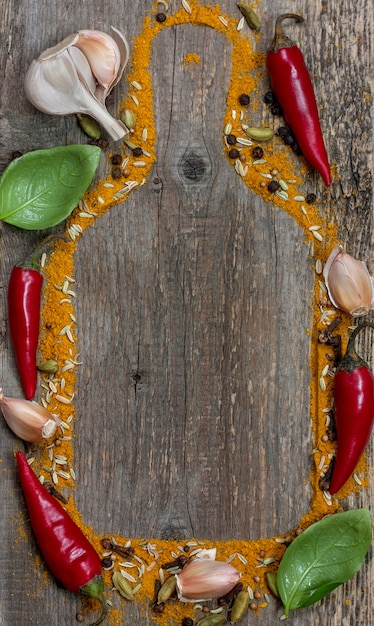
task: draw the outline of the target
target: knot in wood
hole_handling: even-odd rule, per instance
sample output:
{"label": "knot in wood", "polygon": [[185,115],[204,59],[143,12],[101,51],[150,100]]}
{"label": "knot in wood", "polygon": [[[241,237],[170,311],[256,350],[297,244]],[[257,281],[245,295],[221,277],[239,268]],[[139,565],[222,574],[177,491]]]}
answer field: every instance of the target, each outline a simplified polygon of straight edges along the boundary
{"label": "knot in wood", "polygon": [[181,177],[189,183],[200,183],[209,173],[209,164],[206,158],[192,150],[188,150],[182,157],[178,166],[178,170]]}

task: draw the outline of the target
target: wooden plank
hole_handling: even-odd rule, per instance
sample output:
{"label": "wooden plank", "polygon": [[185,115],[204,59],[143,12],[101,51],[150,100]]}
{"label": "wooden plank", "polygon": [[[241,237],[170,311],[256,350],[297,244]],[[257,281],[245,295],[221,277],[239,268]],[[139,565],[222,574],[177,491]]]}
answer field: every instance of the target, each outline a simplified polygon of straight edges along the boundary
{"label": "wooden plank", "polygon": [[[305,330],[312,325],[313,248],[304,242],[304,232],[291,216],[249,191],[223,154],[222,127],[230,76],[232,45],[224,35],[209,27],[186,24],[165,28],[153,41],[151,68],[157,137],[156,162],[144,185],[94,223],[79,241],[76,257],[78,347],[84,364],[78,370],[75,435],[76,505],[85,522],[99,533],[183,540],[192,536],[210,540],[253,539],[289,532],[309,509],[312,436],[309,415],[310,389],[310,338]],[[372,265],[371,250],[372,238],[372,121],[370,91],[373,26],[373,4],[362,0],[353,6],[346,1],[320,5],[302,2],[299,7],[307,22],[301,27],[290,24],[287,30],[304,51],[321,105],[321,120],[336,173],[329,194],[315,173],[308,172],[304,186],[324,200],[326,219],[336,223],[350,252]],[[93,27],[108,31],[111,24],[123,29],[130,42],[141,32],[143,19],[153,9],[148,2],[79,4],[68,6],[13,1],[1,6],[3,83],[0,162],[3,169],[14,150],[24,151],[84,140],[73,116],[61,119],[36,112],[26,101],[19,84],[30,60],[42,50],[79,28]],[[0,442],[3,512],[2,583],[0,587],[0,624],[71,624],[80,601],[44,578],[46,574],[34,555],[38,552],[24,520],[24,509],[12,456],[19,443],[4,425]],[[373,625],[372,569],[369,561],[353,581],[335,592],[328,600],[293,615],[292,624]],[[10,268],[32,250],[39,236],[1,223],[0,355],[1,385],[8,395],[22,395],[7,330],[6,289]],[[257,53],[264,53],[272,36],[274,17],[284,8],[277,2],[265,0],[258,8],[263,29],[252,41]],[[256,618],[252,613],[242,624],[275,624],[283,610],[275,601]],[[274,123],[261,98],[269,86],[266,76],[259,71],[257,124]],[[154,624],[152,613],[135,604],[125,610],[125,624]],[[344,508],[370,506],[373,496],[372,486],[343,502]],[[221,4],[223,14],[240,16],[235,6],[225,0]],[[115,91],[115,108],[128,89],[125,79]],[[366,334],[359,345],[366,356],[373,345]],[[197,54],[200,62],[185,64],[186,54]],[[170,5],[171,14],[180,8],[177,2]],[[373,449],[369,447],[369,461],[373,467]]]}

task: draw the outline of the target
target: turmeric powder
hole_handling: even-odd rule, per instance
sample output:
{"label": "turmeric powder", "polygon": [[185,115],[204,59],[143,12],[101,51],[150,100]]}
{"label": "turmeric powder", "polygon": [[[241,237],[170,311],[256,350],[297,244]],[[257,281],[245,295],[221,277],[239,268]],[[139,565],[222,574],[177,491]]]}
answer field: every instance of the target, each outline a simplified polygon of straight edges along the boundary
{"label": "turmeric powder", "polygon": [[[238,19],[222,15],[219,6],[199,6],[197,1],[190,1],[191,13],[182,8],[161,23],[148,16],[144,18],[143,30],[134,42],[132,68],[128,76],[129,92],[121,109],[133,110],[136,122],[130,136],[132,145],[142,147],[140,158],[125,143],[122,154],[108,156],[108,176],[90,189],[68,221],[66,231],[67,241],[58,241],[44,269],[46,281],[42,318],[40,349],[42,359],[55,358],[59,365],[58,374],[42,377],[42,403],[59,416],[61,423],[59,435],[51,445],[42,444],[36,464],[41,477],[58,485],[62,483],[74,490],[74,393],[76,381],[76,369],[80,363],[75,344],[77,333],[74,306],[74,254],[80,238],[90,226],[114,205],[122,202],[146,180],[155,161],[156,132],[153,111],[152,82],[149,70],[153,40],[163,28],[184,24],[205,25],[223,33],[232,43],[232,72],[222,135],[222,150],[228,153],[227,138],[229,134],[245,137],[243,126],[252,124],[251,113],[260,105],[256,98],[256,83],[264,77],[264,57],[253,51],[250,37],[237,30]],[[338,502],[329,498],[319,487],[320,478],[334,450],[334,443],[326,438],[328,410],[331,403],[331,379],[322,375],[329,357],[329,347],[316,341],[318,332],[334,319],[335,312],[328,301],[320,277],[316,271],[314,298],[314,319],[311,331],[311,416],[314,437],[313,466],[310,479],[313,491],[310,510],[299,522],[298,527],[281,536],[250,541],[239,540],[210,542],[193,538],[189,542],[166,541],[116,537],[111,539],[122,545],[132,545],[135,556],[131,560],[138,574],[131,583],[134,589],[134,598],[148,611],[155,601],[155,585],[160,576],[160,566],[180,553],[189,555],[202,548],[216,547],[218,560],[230,560],[243,574],[243,586],[251,588],[253,595],[252,611],[266,607],[269,601],[265,572],[275,572],[287,546],[298,533],[325,515],[338,510]],[[333,224],[327,224],[315,205],[307,205],[302,188],[305,166],[291,154],[287,154],[277,137],[264,147],[264,158],[253,159],[250,144],[243,142],[241,152],[246,158],[233,161],[234,174],[242,179],[249,189],[291,215],[303,230],[306,243],[313,242],[316,259],[323,263],[331,247],[337,242],[338,234]],[[197,617],[201,609],[180,603],[167,603],[163,614],[153,613],[154,621],[161,624],[180,623],[183,617]],[[103,558],[112,556],[102,547],[101,539],[93,529],[84,525],[71,497],[66,508],[83,529]],[[109,622],[115,626],[123,623],[124,606],[118,603],[118,594],[114,590]],[[268,179],[283,181],[278,194],[269,191],[267,184]],[[118,567],[116,561],[105,570],[106,587],[112,588],[111,576],[114,568]],[[252,95],[251,112],[238,99],[243,92]],[[67,460],[63,470],[53,464],[56,453]],[[344,314],[340,333],[346,334],[351,319]],[[352,480],[346,487],[343,496],[360,487]],[[198,56],[192,53],[185,57],[185,63],[198,63]],[[114,178],[111,174],[113,156],[120,175]],[[365,469],[363,460],[357,471],[364,477]],[[325,380],[325,388],[318,385],[321,375]]]}

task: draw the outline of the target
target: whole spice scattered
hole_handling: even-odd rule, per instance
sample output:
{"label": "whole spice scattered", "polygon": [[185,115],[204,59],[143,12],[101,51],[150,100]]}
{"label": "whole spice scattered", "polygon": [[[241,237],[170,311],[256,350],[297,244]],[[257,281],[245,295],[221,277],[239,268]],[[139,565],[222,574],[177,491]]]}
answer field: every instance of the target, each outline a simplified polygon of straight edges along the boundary
{"label": "whole spice scattered", "polygon": [[125,125],[111,116],[105,106],[106,97],[111,90],[120,80],[129,56],[129,49],[127,41],[120,31],[112,27],[112,36],[97,30],[82,30],[66,38],[55,46],[44,51],[38,58],[32,62],[26,74],[24,86],[27,97],[34,106],[43,112],[54,115],[83,114],[90,116],[100,124],[114,141],[121,139],[128,131]]}
{"label": "whole spice scattered", "polygon": [[271,193],[275,193],[276,191],[280,189],[280,185],[278,181],[276,180],[271,180],[268,185],[268,189]]}
{"label": "whole spice scattered", "polygon": [[121,596],[130,601],[134,601],[134,596],[132,588],[129,582],[119,571],[115,571],[112,577],[112,581],[114,586],[119,592]]}
{"label": "whole spice scattered", "polygon": [[373,280],[370,276],[366,266],[363,262],[355,259],[345,252],[343,246],[337,244],[332,251],[324,267],[323,273],[330,299],[333,305],[350,314],[355,317],[366,315],[370,310],[374,308],[374,289]]}
{"label": "whole spice scattered", "polygon": [[95,141],[99,140],[101,136],[101,129],[98,123],[92,118],[86,115],[81,114],[77,114],[77,119],[80,126],[86,135],[91,139]]}
{"label": "whole spice scattered", "polygon": [[235,599],[230,611],[230,623],[236,623],[242,619],[247,612],[249,608],[250,602],[250,596],[247,590],[243,590],[238,593]]}
{"label": "whole spice scattered", "polygon": [[177,585],[178,596],[181,601],[192,601],[213,599],[223,596],[231,590],[236,584],[242,574],[226,562],[203,558],[192,561],[185,566],[181,572],[175,576]]}
{"label": "whole spice scattered", "polygon": [[0,407],[6,422],[11,430],[21,439],[29,443],[41,442],[52,437],[55,433],[59,422],[48,410],[36,403],[28,400],[5,397],[0,388]]}
{"label": "whole spice scattered", "polygon": [[363,322],[355,328],[350,337],[345,355],[339,362],[334,379],[334,402],[337,437],[337,451],[329,490],[332,495],[338,492],[352,474],[369,440],[374,422],[374,377],[368,365],[357,354],[355,350],[355,341],[358,334],[365,328],[374,328],[374,323],[368,322]]}
{"label": "whole spice scattered", "polygon": [[155,17],[156,21],[160,23],[163,23],[166,19],[166,14],[162,12],[158,12]]}
{"label": "whole spice scattered", "polygon": [[175,594],[177,587],[177,580],[175,575],[170,575],[162,585],[158,593],[157,598],[157,604],[164,604],[168,600]]}
{"label": "whole spice scattered", "polygon": [[264,150],[259,146],[255,146],[257,147],[253,148],[252,153],[253,158],[257,159],[261,159],[262,158],[264,154]]}
{"label": "whole spice scattered", "polygon": [[267,141],[271,139],[274,135],[275,133],[276,132],[271,129],[266,127],[259,128],[253,127],[247,127],[249,128],[245,128],[245,132],[248,136],[249,137],[257,141]]}
{"label": "whole spice scattered", "polygon": [[54,359],[48,359],[48,360],[38,363],[37,364],[37,369],[42,372],[49,374],[56,374],[59,368],[57,361]]}
{"label": "whole spice scattered", "polygon": [[240,154],[239,150],[235,149],[237,148],[232,148],[229,152],[229,156],[231,159],[235,159],[239,158]]}
{"label": "whole spice scattered", "polygon": [[247,94],[241,94],[239,97],[239,102],[242,106],[246,106],[249,105],[250,101],[250,96]]}
{"label": "whole spice scattered", "polygon": [[109,550],[116,553],[125,558],[130,557],[134,555],[134,547],[130,546],[123,546],[119,544],[115,543],[109,539],[104,538],[102,541],[102,545],[105,550]]}
{"label": "whole spice scattered", "polygon": [[208,615],[197,622],[197,626],[220,626],[226,623],[227,621],[225,616],[221,614],[217,615],[213,614]]}
{"label": "whole spice scattered", "polygon": [[265,93],[264,100],[265,104],[269,104],[273,105],[273,104],[277,103],[277,99],[276,95],[273,91],[269,91]]}
{"label": "whole spice scattered", "polygon": [[102,606],[101,616],[90,626],[97,626],[103,622],[107,613],[107,608],[103,597],[104,585],[100,558],[89,541],[61,505],[45,488],[40,482],[30,467],[24,454],[18,451],[16,455],[21,485],[24,495],[32,528],[40,550],[49,568],[53,574],[62,584],[69,591],[83,594],[98,600]]}
{"label": "whole spice scattered", "polygon": [[257,14],[249,4],[240,1],[237,5],[244,17],[247,23],[252,30],[258,31],[260,28],[260,20]]}
{"label": "whole spice scattered", "polygon": [[39,337],[41,295],[43,283],[43,276],[35,266],[36,262],[34,258],[21,265],[13,267],[9,279],[7,296],[8,308],[8,324],[18,370],[26,398],[30,400],[35,396],[37,381],[37,352]]}
{"label": "whole spice scattered", "polygon": [[305,21],[302,16],[293,14],[283,14],[277,18],[275,26],[275,35],[267,54],[266,63],[272,86],[284,115],[296,138],[297,143],[306,159],[321,175],[327,187],[331,184],[330,167],[321,129],[317,105],[313,85],[301,51],[283,32],[282,22],[286,19],[294,19],[297,23]]}
{"label": "whole spice scattered", "polygon": [[235,135],[231,134],[230,134],[226,136],[226,140],[228,145],[235,145],[237,143],[237,139]]}

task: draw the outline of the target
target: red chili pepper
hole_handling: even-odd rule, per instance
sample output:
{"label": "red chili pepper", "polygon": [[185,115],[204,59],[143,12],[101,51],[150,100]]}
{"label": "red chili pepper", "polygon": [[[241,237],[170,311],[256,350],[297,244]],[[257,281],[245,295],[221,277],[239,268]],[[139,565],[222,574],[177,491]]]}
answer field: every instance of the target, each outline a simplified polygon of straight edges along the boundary
{"label": "red chili pepper", "polygon": [[8,322],[17,365],[26,398],[30,400],[34,397],[37,383],[37,367],[36,360],[39,335],[41,291],[43,283],[43,278],[40,272],[31,266],[21,266],[14,267],[11,273],[8,286]]}
{"label": "red chili pepper", "polygon": [[45,488],[40,482],[30,467],[24,454],[18,451],[16,455],[22,489],[24,494],[32,528],[41,552],[48,566],[55,577],[70,591],[83,594],[100,601],[102,608],[102,612],[99,618],[92,626],[98,626],[105,618],[107,610],[103,595],[104,586],[101,561],[96,551],[80,529],[60,504]]}
{"label": "red chili pepper", "polygon": [[374,422],[374,377],[367,364],[357,354],[354,346],[357,335],[363,328],[368,327],[374,328],[374,324],[370,322],[363,322],[355,328],[350,337],[346,352],[338,365],[334,380],[334,403],[337,437],[337,451],[332,473],[329,491],[332,495],[339,491],[352,474],[369,440]]}
{"label": "red chili pepper", "polygon": [[304,17],[293,14],[283,14],[277,18],[275,26],[275,35],[267,54],[266,63],[273,91],[276,95],[286,120],[291,128],[304,157],[321,175],[327,187],[331,184],[331,178],[329,162],[322,134],[316,100],[312,82],[301,51],[289,38],[284,35],[282,24],[284,19],[293,19],[299,22],[304,22]]}

